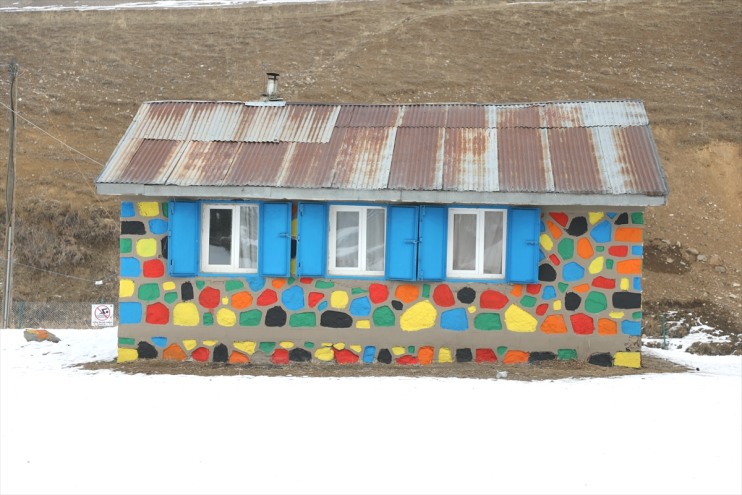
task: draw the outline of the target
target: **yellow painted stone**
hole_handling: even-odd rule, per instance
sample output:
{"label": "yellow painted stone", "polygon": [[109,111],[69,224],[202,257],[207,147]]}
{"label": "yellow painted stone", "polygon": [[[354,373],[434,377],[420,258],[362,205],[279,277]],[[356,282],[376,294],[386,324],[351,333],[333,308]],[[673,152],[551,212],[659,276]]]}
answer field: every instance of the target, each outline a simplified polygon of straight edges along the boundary
{"label": "yellow painted stone", "polygon": [[217,311],[216,318],[218,324],[222,326],[229,327],[233,326],[237,323],[237,318],[235,312],[227,308],[222,308]]}
{"label": "yellow painted stone", "polygon": [[256,346],[256,342],[252,341],[236,341],[232,343],[235,348],[250,355],[251,355],[255,352]]}
{"label": "yellow painted stone", "polygon": [[641,356],[640,352],[616,352],[614,356],[614,366],[618,366],[634,368],[641,368]]}
{"label": "yellow painted stone", "polygon": [[294,347],[295,346],[294,342],[288,341],[283,341],[279,343],[280,347],[284,348],[285,349],[290,349]]}
{"label": "yellow painted stone", "polygon": [[404,354],[406,351],[406,347],[396,346],[391,348],[394,355],[398,356]]}
{"label": "yellow painted stone", "polygon": [[561,310],[562,306],[562,302],[559,300],[555,300],[552,305],[553,309],[556,311],[557,311]]}
{"label": "yellow painted stone", "polygon": [[370,329],[370,320],[358,320],[356,323],[356,328],[361,329]]}
{"label": "yellow painted stone", "polygon": [[596,274],[602,271],[604,266],[604,257],[602,256],[598,256],[591,262],[588,268],[589,272],[592,274]]}
{"label": "yellow painted stone", "polygon": [[518,332],[535,332],[538,324],[538,321],[532,315],[515,304],[511,304],[506,310],[504,315],[506,328],[511,331]]}
{"label": "yellow painted stone", "polygon": [[222,297],[221,301],[223,305],[225,305],[229,304],[229,297],[225,297],[227,296],[223,297]]}
{"label": "yellow painted stone", "polygon": [[437,314],[437,310],[429,300],[424,300],[415,304],[405,311],[400,318],[400,325],[402,330],[407,331],[416,331],[433,327],[435,324]]}
{"label": "yellow painted stone", "polygon": [[348,303],[349,298],[347,292],[340,290],[332,292],[330,300],[330,304],[333,308],[342,309],[346,307]]}
{"label": "yellow painted stone", "polygon": [[334,348],[338,350],[342,350],[345,348],[345,344],[341,342],[342,343],[335,343],[333,346]]}
{"label": "yellow painted stone", "polygon": [[166,281],[168,282],[164,282],[162,287],[163,287],[164,290],[174,290],[176,286],[174,282],[170,281]]}
{"label": "yellow painted stone", "polygon": [[629,283],[629,279],[624,277],[625,278],[621,278],[620,283],[620,288],[623,290],[628,290],[630,286]]}
{"label": "yellow painted stone", "polygon": [[216,340],[206,340],[202,341],[203,345],[209,346],[210,347],[215,345],[219,342]]}
{"label": "yellow painted stone", "polygon": [[609,316],[614,319],[621,319],[623,318],[625,313],[619,311],[609,312]]}
{"label": "yellow painted stone", "polygon": [[155,256],[157,249],[157,241],[152,238],[145,238],[137,241],[136,246],[136,251],[137,255],[144,258],[151,257]]}
{"label": "yellow painted stone", "polygon": [[158,216],[160,212],[160,206],[158,202],[138,202],[139,215],[146,217],[151,217]]}
{"label": "yellow painted stone", "polygon": [[177,326],[195,326],[199,324],[200,316],[197,306],[191,302],[181,302],[176,304],[173,310],[173,324]]}
{"label": "yellow painted stone", "polygon": [[328,361],[332,361],[334,358],[334,350],[330,347],[321,347],[315,352],[315,356],[318,360],[327,362]]}
{"label": "yellow painted stone", "polygon": [[441,363],[452,363],[453,361],[453,357],[450,349],[445,347],[441,347],[439,350],[438,357],[438,362]]}
{"label": "yellow painted stone", "polygon": [[362,346],[355,344],[353,345],[349,345],[350,349],[357,353],[360,353],[362,350]]}
{"label": "yellow painted stone", "polygon": [[467,310],[469,313],[473,313],[476,312],[476,307],[472,305],[467,308]]}
{"label": "yellow painted stone", "polygon": [[553,242],[549,235],[543,232],[540,236],[540,244],[544,250],[549,251],[553,248]]}
{"label": "yellow painted stone", "polygon": [[194,349],[197,345],[197,341],[193,339],[182,340],[183,346],[184,346],[186,350],[190,350]]}
{"label": "yellow painted stone", "polygon": [[333,344],[328,342],[323,342],[321,345],[324,347],[332,347]]}
{"label": "yellow painted stone", "polygon": [[133,361],[138,359],[138,351],[135,349],[118,348],[118,353],[117,362],[121,363],[124,362]]}
{"label": "yellow painted stone", "polygon": [[134,281],[127,279],[121,279],[120,282],[119,296],[123,298],[126,297],[131,297],[134,293],[135,289],[135,285]]}
{"label": "yellow painted stone", "polygon": [[596,223],[603,218],[604,214],[603,212],[589,212],[588,215],[590,224],[594,224]]}

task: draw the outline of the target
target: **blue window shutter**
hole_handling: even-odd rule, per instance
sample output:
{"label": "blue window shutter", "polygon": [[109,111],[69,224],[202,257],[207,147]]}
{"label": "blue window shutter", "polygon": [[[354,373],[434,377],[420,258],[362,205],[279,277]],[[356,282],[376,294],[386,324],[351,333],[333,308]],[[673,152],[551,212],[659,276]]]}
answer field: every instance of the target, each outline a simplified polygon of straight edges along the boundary
{"label": "blue window shutter", "polygon": [[419,244],[418,253],[418,280],[440,281],[446,278],[447,225],[448,215],[446,207],[436,206],[420,206]]}
{"label": "blue window shutter", "polygon": [[185,201],[170,201],[169,206],[168,247],[168,274],[174,276],[195,276],[199,271],[201,209],[199,202]]}
{"label": "blue window shutter", "polygon": [[291,243],[291,203],[261,203],[260,208],[260,232],[258,242],[259,261],[258,266],[259,274],[263,276],[282,277],[288,277],[290,273]]}
{"label": "blue window shutter", "polygon": [[396,280],[415,280],[417,271],[418,218],[418,206],[389,206],[387,210],[386,257],[385,262],[386,278]]}
{"label": "blue window shutter", "polygon": [[298,203],[298,230],[296,264],[297,276],[320,277],[325,275],[327,256],[328,220],[327,205],[319,203]]}
{"label": "blue window shutter", "polygon": [[508,225],[507,272],[507,279],[512,282],[527,283],[537,282],[538,275],[540,217],[540,210],[535,208],[515,208],[508,211]]}

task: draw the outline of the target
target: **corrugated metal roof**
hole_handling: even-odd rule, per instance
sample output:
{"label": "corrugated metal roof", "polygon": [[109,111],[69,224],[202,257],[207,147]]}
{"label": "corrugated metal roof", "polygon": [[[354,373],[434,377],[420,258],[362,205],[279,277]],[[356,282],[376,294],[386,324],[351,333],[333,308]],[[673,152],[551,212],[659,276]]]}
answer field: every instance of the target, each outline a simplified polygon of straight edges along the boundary
{"label": "corrugated metal roof", "polygon": [[[151,102],[143,104],[97,181],[99,192],[126,193],[127,185],[158,185],[179,188],[228,187],[301,188],[321,199],[332,199],[333,191],[358,191],[354,197],[375,199],[373,190],[408,191],[405,197],[421,197],[410,192],[427,193],[430,201],[467,200],[466,193],[553,195],[593,195],[667,197],[667,187],[642,102],[632,100],[512,104],[353,105],[346,104],[207,102]],[[180,195],[187,194],[188,189],[170,189]],[[208,192],[219,198],[219,189]]]}

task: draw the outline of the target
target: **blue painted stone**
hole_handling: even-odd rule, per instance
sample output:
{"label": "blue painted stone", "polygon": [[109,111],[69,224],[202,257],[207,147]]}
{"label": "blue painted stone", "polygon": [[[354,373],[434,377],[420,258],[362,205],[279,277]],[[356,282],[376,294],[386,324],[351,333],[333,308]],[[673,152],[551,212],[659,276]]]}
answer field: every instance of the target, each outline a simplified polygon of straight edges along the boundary
{"label": "blue painted stone", "polygon": [[246,278],[249,286],[252,291],[258,291],[262,290],[265,285],[265,278],[258,276],[249,276]]}
{"label": "blue painted stone", "polygon": [[441,315],[441,327],[448,330],[459,331],[467,330],[468,326],[467,313],[465,308],[456,308],[443,312]]}
{"label": "blue painted stone", "polygon": [[132,202],[122,202],[121,205],[121,217],[123,218],[127,218],[135,216],[135,211],[134,206]]}
{"label": "blue painted stone", "polygon": [[571,262],[564,265],[563,272],[563,279],[566,281],[577,281],[583,278],[585,270],[582,266],[575,262]]}
{"label": "blue painted stone", "polygon": [[328,302],[326,301],[322,301],[318,306],[317,310],[322,311],[327,308],[328,304]]}
{"label": "blue painted stone", "polygon": [[641,322],[637,321],[625,320],[621,322],[621,329],[623,333],[628,335],[637,336],[641,335]]}
{"label": "blue painted stone", "polygon": [[611,240],[612,226],[610,222],[605,220],[596,225],[590,232],[590,236],[592,237],[595,242],[602,243],[608,242]]}
{"label": "blue painted stone", "polygon": [[539,250],[539,262],[542,261],[546,257],[542,250]]}
{"label": "blue painted stone", "polygon": [[142,307],[141,303],[135,302],[121,302],[119,305],[119,322],[122,324],[137,324],[141,322],[142,316]]}
{"label": "blue painted stone", "polygon": [[376,352],[376,347],[374,346],[366,346],[364,349],[363,353],[362,360],[364,363],[373,363],[375,358]]}
{"label": "blue painted stone", "polygon": [[286,309],[293,311],[295,311],[303,308],[305,304],[304,299],[304,292],[302,286],[296,285],[286,290],[282,293],[281,298],[282,302]]}
{"label": "blue painted stone", "polygon": [[125,257],[120,259],[120,275],[123,277],[136,277],[140,276],[141,272],[141,267],[139,261],[135,258],[129,257]]}
{"label": "blue painted stone", "polygon": [[641,281],[641,277],[634,277],[633,280],[633,289],[636,291],[641,291],[642,289]]}
{"label": "blue painted stone", "polygon": [[167,221],[160,219],[153,219],[148,222],[149,226],[149,230],[151,234],[155,234],[157,235],[167,233],[168,225]]}
{"label": "blue painted stone", "polygon": [[641,256],[643,253],[643,246],[641,245],[634,245],[636,246],[632,246],[631,253],[632,251],[632,255],[639,256]]}
{"label": "blue painted stone", "polygon": [[158,347],[165,347],[167,344],[167,337],[157,336],[151,338],[153,344]]}
{"label": "blue painted stone", "polygon": [[545,229],[545,225],[543,221],[540,221],[540,232],[545,232],[546,228]]}
{"label": "blue painted stone", "polygon": [[613,219],[618,214],[615,212],[607,212],[606,214],[609,218]]}
{"label": "blue painted stone", "polygon": [[543,290],[542,297],[542,299],[547,300],[554,299],[556,296],[556,292],[554,287],[552,286],[545,286]]}
{"label": "blue painted stone", "polygon": [[371,304],[369,298],[364,296],[354,299],[351,303],[349,310],[351,315],[358,317],[368,316],[371,311]]}

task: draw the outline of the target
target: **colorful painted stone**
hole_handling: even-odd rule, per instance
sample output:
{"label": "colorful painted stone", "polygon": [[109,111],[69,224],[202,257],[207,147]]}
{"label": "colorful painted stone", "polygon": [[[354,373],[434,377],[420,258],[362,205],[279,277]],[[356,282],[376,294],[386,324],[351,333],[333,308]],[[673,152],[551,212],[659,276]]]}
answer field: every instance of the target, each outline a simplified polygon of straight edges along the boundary
{"label": "colorful painted stone", "polygon": [[276,303],[278,300],[277,294],[274,290],[270,289],[266,289],[257,297],[257,306],[267,306]]}
{"label": "colorful painted stone", "polygon": [[198,308],[194,303],[188,302],[182,302],[176,304],[173,310],[173,324],[177,326],[194,326],[198,325],[200,317]]}
{"label": "colorful painted stone", "polygon": [[354,364],[358,362],[359,356],[354,353],[348,349],[337,350],[333,348],[335,361],[339,364]]}
{"label": "colorful painted stone", "polygon": [[455,358],[457,363],[472,362],[473,356],[470,348],[456,348]]}
{"label": "colorful painted stone", "polygon": [[615,292],[612,296],[612,303],[614,308],[619,309],[628,309],[641,308],[641,293],[631,292]]}
{"label": "colorful painted stone", "polygon": [[568,222],[569,218],[567,214],[562,212],[550,212],[549,215],[552,218],[562,227],[566,227]]}
{"label": "colorful painted stone", "polygon": [[228,349],[226,345],[220,342],[214,349],[212,353],[212,362],[220,362],[227,363],[229,358],[229,353]]}
{"label": "colorful painted stone", "polygon": [[344,309],[348,304],[349,298],[347,292],[342,290],[332,291],[330,298],[330,307],[337,309]]}
{"label": "colorful painted stone", "polygon": [[592,285],[597,288],[610,289],[614,289],[616,285],[615,279],[606,278],[601,276],[599,276],[592,280]]}
{"label": "colorful painted stone", "polygon": [[147,306],[145,320],[148,323],[152,324],[163,325],[169,323],[169,319],[170,315],[169,310],[164,304],[158,302]]}
{"label": "colorful painted stone", "polygon": [[120,260],[120,277],[139,277],[141,272],[140,264],[138,259],[134,258],[126,257],[122,257]]}
{"label": "colorful painted stone", "polygon": [[285,349],[279,348],[274,351],[271,357],[271,363],[279,365],[289,364],[290,361],[289,356],[289,351]]}
{"label": "colorful painted stone", "polygon": [[173,343],[164,350],[162,356],[164,360],[181,361],[185,361],[187,358],[187,356],[180,346],[177,344]]}
{"label": "colorful painted stone", "polygon": [[231,310],[227,308],[220,308],[216,314],[216,318],[217,322],[220,326],[229,327],[234,326],[237,322],[237,317],[235,313]]}
{"label": "colorful painted stone", "polygon": [[594,253],[593,247],[589,240],[585,237],[581,237],[578,241],[577,246],[577,252],[580,257],[584,259],[588,259],[592,257]]}
{"label": "colorful painted stone", "polygon": [[445,284],[439,284],[433,291],[433,300],[435,304],[441,307],[449,307],[454,305],[455,301],[454,296],[449,286]]}
{"label": "colorful painted stone", "polygon": [[216,308],[220,303],[221,299],[221,295],[219,290],[211,287],[206,287],[199,293],[199,303],[202,307],[210,309]]}
{"label": "colorful painted stone", "polygon": [[205,362],[209,361],[210,353],[209,349],[204,347],[200,347],[196,349],[191,353],[192,360],[193,359],[200,362]]}
{"label": "colorful painted stone", "polygon": [[607,309],[607,301],[606,296],[602,292],[592,291],[588,295],[585,301],[585,310],[589,313],[598,313],[603,311]]}
{"label": "colorful painted stone", "polygon": [[573,217],[566,231],[570,235],[576,237],[583,235],[587,230],[587,219],[583,216],[577,216]]}
{"label": "colorful painted stone", "polygon": [[538,280],[544,282],[552,282],[556,280],[557,276],[556,270],[552,265],[548,264],[540,264],[538,271]]}
{"label": "colorful painted stone", "polygon": [[529,357],[529,353],[524,351],[516,350],[508,350],[503,358],[503,364],[511,364],[528,363]]}
{"label": "colorful painted stone", "polygon": [[357,298],[352,301],[349,310],[351,315],[357,317],[365,317],[370,315],[371,311],[371,303],[368,296],[365,296]]}
{"label": "colorful painted stone", "polygon": [[494,290],[486,290],[481,293],[480,298],[480,307],[483,309],[492,309],[499,310],[505,307],[505,306],[509,301],[508,297],[498,291]]}
{"label": "colorful painted stone", "polygon": [[566,310],[570,311],[574,311],[578,309],[581,305],[582,299],[579,295],[573,292],[568,292],[565,296],[564,306]]}
{"label": "colorful painted stone", "polygon": [[143,301],[150,301],[158,299],[160,295],[159,285],[156,283],[147,283],[139,286],[138,292],[138,298]]}
{"label": "colorful painted stone", "polygon": [[137,324],[141,322],[142,316],[142,307],[141,303],[135,302],[119,302],[119,322],[122,324]]}
{"label": "colorful painted stone", "polygon": [[120,227],[121,235],[142,235],[146,234],[146,229],[143,222],[137,221],[122,221]]}
{"label": "colorful painted stone", "polygon": [[460,302],[464,304],[470,304],[475,301],[476,296],[476,292],[470,287],[462,287],[457,293],[457,297]]}
{"label": "colorful painted stone", "polygon": [[369,297],[372,303],[377,304],[382,303],[386,301],[389,295],[389,290],[385,285],[377,283],[372,283],[369,287]]}
{"label": "colorful painted stone", "polygon": [[567,333],[567,327],[563,315],[559,314],[553,314],[547,316],[542,323],[540,329],[543,333],[552,334],[560,334]]}
{"label": "colorful painted stone", "polygon": [[617,332],[617,323],[613,320],[609,318],[600,318],[598,321],[598,335],[615,335]]}
{"label": "colorful painted stone", "polygon": [[321,313],[320,324],[322,327],[335,328],[350,328],[353,324],[353,318],[347,314],[342,312],[331,310]]}
{"label": "colorful painted stone", "polygon": [[474,319],[474,328],[478,330],[490,331],[493,330],[502,330],[502,324],[500,316],[498,313],[479,313]]}
{"label": "colorful painted stone", "polygon": [[269,327],[281,327],[285,325],[287,320],[287,314],[283,308],[279,306],[275,306],[267,310],[265,318],[265,325]]}
{"label": "colorful painted stone", "polygon": [[583,278],[585,270],[582,266],[575,262],[571,262],[564,265],[563,270],[563,279],[568,282],[580,280]]}
{"label": "colorful painted stone", "polygon": [[230,354],[228,362],[231,364],[245,364],[251,362],[248,356],[238,351],[234,350]]}
{"label": "colorful painted stone", "polygon": [[[400,326],[403,331],[416,331],[430,328],[434,326],[437,314],[435,307],[431,304],[429,300],[424,300],[413,305],[400,316]],[[376,312],[382,308],[378,308],[374,313],[374,321],[376,325]]]}
{"label": "colorful painted stone", "polygon": [[555,360],[557,356],[555,353],[546,351],[547,352],[533,352],[529,353],[529,358],[528,360],[529,364],[540,363],[540,362],[549,361]]}
{"label": "colorful painted stone", "polygon": [[301,310],[304,306],[304,292],[303,288],[299,285],[295,285],[284,291],[281,296],[281,300],[284,306],[287,310],[294,311]]}
{"label": "colorful painted stone", "polygon": [[475,351],[475,362],[480,363],[492,363],[497,362],[497,358],[495,353],[492,349],[488,348],[477,348]]}
{"label": "colorful painted stone", "polygon": [[558,349],[557,354],[557,359],[560,360],[577,360],[577,353],[575,349]]}
{"label": "colorful painted stone", "polygon": [[612,232],[612,226],[610,222],[605,220],[596,225],[590,232],[590,235],[596,243],[605,243],[610,241]]}
{"label": "colorful painted stone", "polygon": [[468,329],[468,319],[466,310],[462,308],[457,308],[445,311],[441,314],[440,325],[443,329],[455,331],[463,331]]}
{"label": "colorful painted stone", "polygon": [[593,318],[585,314],[578,313],[576,314],[570,315],[570,320],[572,325],[572,329],[575,334],[582,335],[588,335],[593,333],[595,329],[595,324]]}
{"label": "colorful painted stone", "polygon": [[404,303],[410,303],[416,300],[419,296],[419,288],[417,285],[407,284],[402,284],[397,287],[395,291],[395,297]]}
{"label": "colorful painted stone", "polygon": [[572,258],[574,254],[574,240],[570,238],[562,239],[558,245],[557,251],[563,260],[568,260]]}
{"label": "colorful painted stone", "polygon": [[291,315],[289,321],[289,326],[293,328],[308,327],[316,327],[316,314],[313,312],[304,312],[302,313],[296,313]]}
{"label": "colorful painted stone", "polygon": [[433,346],[422,346],[419,350],[417,356],[418,361],[422,365],[428,365],[432,363],[434,359],[435,352]]}
{"label": "colorful painted stone", "polygon": [[380,306],[375,309],[372,314],[372,319],[374,326],[387,327],[394,326],[395,322],[395,316],[392,310],[387,306]]}
{"label": "colorful painted stone", "polygon": [[362,359],[363,363],[367,363],[368,364],[373,363],[375,358],[376,352],[376,347],[374,346],[366,346],[363,351]]}
{"label": "colorful painted stone", "polygon": [[137,240],[135,249],[137,254],[140,258],[147,258],[155,256],[157,251],[157,243],[155,239],[151,238],[146,238]]}
{"label": "colorful painted stone", "polygon": [[506,330],[517,332],[533,332],[536,330],[538,322],[531,314],[514,304],[511,304],[507,309],[504,314]]}

